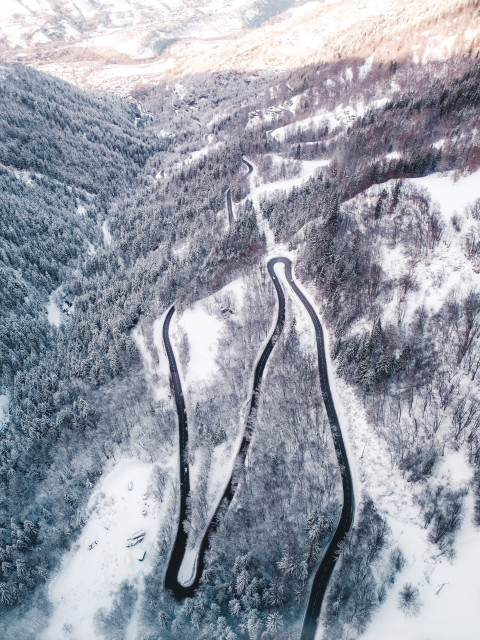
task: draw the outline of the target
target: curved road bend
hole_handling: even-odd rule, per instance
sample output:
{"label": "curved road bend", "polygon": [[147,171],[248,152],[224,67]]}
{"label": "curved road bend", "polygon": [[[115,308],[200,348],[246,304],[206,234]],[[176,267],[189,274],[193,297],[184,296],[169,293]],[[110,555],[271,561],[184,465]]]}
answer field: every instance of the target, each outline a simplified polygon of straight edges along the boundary
{"label": "curved road bend", "polygon": [[289,284],[306,309],[314,325],[317,347],[319,373],[322,395],[331,429],[337,460],[341,473],[344,502],[338,526],[313,579],[311,592],[304,619],[301,636],[301,640],[314,640],[317,628],[317,622],[330,577],[336,564],[338,546],[350,529],[354,518],[354,497],[352,475],[338,418],[332,396],[328,377],[323,330],[317,314],[305,296],[293,280],[291,260],[285,258],[278,258],[274,261],[285,264],[285,275]]}
{"label": "curved road bend", "polygon": [[217,529],[219,511],[228,508],[233,499],[239,479],[239,473],[243,470],[254,428],[256,411],[258,407],[259,393],[263,375],[268,359],[283,329],[285,321],[285,295],[273,267],[279,259],[273,259],[268,262],[268,271],[276,290],[279,304],[276,324],[255,368],[252,394],[243,437],[241,444],[235,459],[231,476],[202,540],[192,581],[186,587],[178,582],[178,574],[186,550],[187,538],[183,525],[187,514],[187,498],[190,492],[190,488],[186,447],[188,440],[188,427],[185,403],[175,358],[169,338],[169,329],[171,318],[174,312],[174,307],[171,308],[166,317],[163,328],[163,339],[168,357],[173,388],[179,421],[180,473],[180,510],[177,534],[165,576],[165,585],[173,594],[177,600],[192,597],[200,581],[204,567],[204,556],[210,534]]}
{"label": "curved road bend", "polygon": [[[274,270],[274,266],[278,263],[284,264],[287,282],[305,307],[313,323],[316,337],[319,372],[322,394],[332,433],[337,459],[341,472],[344,501],[338,526],[313,579],[312,587],[302,629],[301,640],[314,640],[317,627],[317,622],[329,580],[336,563],[338,546],[350,529],[353,521],[354,511],[354,498],[351,472],[340,426],[334,405],[328,378],[323,331],[322,327],[315,310],[293,280],[291,260],[285,258],[274,258],[268,262],[268,270],[276,289],[279,303],[276,326],[255,368],[253,390],[243,439],[234,464],[234,469],[243,469],[254,426],[255,413],[258,406],[259,391],[266,363],[283,329],[285,320],[285,296]],[[195,576],[189,586],[183,586],[178,581],[178,574],[186,548],[187,538],[183,526],[186,515],[186,504],[190,489],[185,447],[188,440],[187,418],[184,399],[174,355],[168,336],[170,321],[174,311],[173,306],[167,315],[163,329],[163,338],[168,356],[179,421],[180,449],[180,516],[177,535],[166,573],[165,585],[178,600],[192,596],[198,586],[204,567],[204,554],[208,544],[209,535],[217,529],[217,518],[221,507],[228,507],[233,499],[238,478],[233,473],[202,540],[197,562]]]}
{"label": "curved road bend", "polygon": [[189,470],[186,452],[188,441],[188,431],[187,418],[184,398],[175,358],[169,338],[169,330],[171,319],[175,310],[173,305],[165,318],[163,329],[163,339],[168,359],[174,396],[177,410],[179,427],[179,449],[180,467],[179,471],[180,487],[180,501],[179,526],[165,577],[165,587],[174,590],[177,584],[177,576],[185,551],[187,540],[187,536],[183,526],[187,513],[187,497],[190,492]]}
{"label": "curved road bend", "polygon": [[242,156],[242,161],[247,167],[247,175],[250,175],[253,171],[253,165],[243,157]]}

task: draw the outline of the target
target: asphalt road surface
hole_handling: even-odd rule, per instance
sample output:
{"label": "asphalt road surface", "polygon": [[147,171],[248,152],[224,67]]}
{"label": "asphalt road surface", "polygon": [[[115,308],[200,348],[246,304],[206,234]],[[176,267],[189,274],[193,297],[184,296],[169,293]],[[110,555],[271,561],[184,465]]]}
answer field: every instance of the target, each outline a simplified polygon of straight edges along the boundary
{"label": "asphalt road surface", "polygon": [[231,191],[229,187],[226,192],[226,202],[228,218],[229,226],[231,229],[234,223],[233,207],[232,202]]}
{"label": "asphalt road surface", "polygon": [[247,175],[250,175],[253,171],[253,165],[243,157],[242,158],[242,162],[246,165],[248,170]]}

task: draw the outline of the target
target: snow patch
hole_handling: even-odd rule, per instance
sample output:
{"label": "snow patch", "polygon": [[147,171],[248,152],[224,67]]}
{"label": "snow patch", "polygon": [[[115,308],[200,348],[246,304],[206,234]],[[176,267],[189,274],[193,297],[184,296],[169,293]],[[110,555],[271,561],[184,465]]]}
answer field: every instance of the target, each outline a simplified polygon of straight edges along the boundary
{"label": "snow patch", "polygon": [[460,451],[452,451],[445,454],[442,460],[441,465],[438,471],[440,475],[445,475],[450,479],[449,485],[453,484],[458,487],[463,486],[467,486],[472,483],[473,475],[473,470],[471,465],[467,461],[463,452],[459,450]]}
{"label": "snow patch", "polygon": [[359,68],[358,75],[359,79],[362,80],[367,76],[370,71],[372,67],[373,61],[374,56],[373,55],[371,56],[365,60],[364,64]]}
{"label": "snow patch", "polygon": [[[156,350],[151,350],[147,344],[145,337],[140,327],[135,328],[132,333],[132,337],[141,355],[144,367],[146,377],[151,386],[154,397],[156,401],[164,400],[170,398],[170,393],[169,380],[170,372],[168,360],[163,343],[163,325],[167,311],[162,316],[156,319],[153,324],[153,346]],[[157,357],[154,361],[153,352]]]}
{"label": "snow patch", "polygon": [[[148,494],[148,488],[154,464],[125,459],[120,461],[105,475],[100,479],[89,501],[87,509],[88,520],[80,536],[64,559],[60,571],[50,584],[48,593],[54,609],[48,628],[39,636],[43,640],[57,640],[64,637],[63,625],[71,625],[74,637],[89,639],[98,637],[94,624],[94,615],[99,608],[110,608],[115,592],[125,580],[141,589],[143,578],[151,569],[161,512],[161,504]],[[135,532],[143,529],[147,532],[140,546],[147,552],[142,563],[137,560],[137,547],[126,548],[126,540]],[[141,516],[144,508],[148,516]]]}
{"label": "snow patch", "polygon": [[433,143],[432,146],[436,149],[442,149],[445,143],[445,139],[441,139]]}
{"label": "snow patch", "polygon": [[221,318],[216,314],[212,313],[211,306],[214,297],[224,295],[229,292],[235,296],[239,294],[239,288],[230,284],[217,293],[197,303],[190,308],[185,310],[176,320],[172,333],[172,338],[176,344],[178,353],[178,343],[182,333],[186,335],[189,347],[189,358],[184,372],[185,388],[193,388],[198,385],[206,385],[214,378],[218,371],[217,357],[219,339],[223,331],[223,324]]}
{"label": "snow patch", "polygon": [[[369,640],[406,640],[424,640],[431,638],[437,640],[449,640],[460,637],[464,640],[475,640],[478,636],[478,603],[480,599],[480,584],[478,578],[480,570],[480,535],[478,530],[472,523],[473,499],[470,495],[466,498],[466,518],[456,540],[457,555],[452,563],[445,559],[439,561],[432,567],[425,570],[425,558],[429,556],[424,537],[419,528],[414,529],[410,526],[397,526],[393,520],[388,521],[395,535],[399,536],[407,564],[396,583],[388,593],[385,601],[369,628],[365,637]],[[399,593],[405,582],[411,582],[419,588],[422,605],[420,613],[417,617],[406,617],[398,608]]]}
{"label": "snow patch", "polygon": [[284,141],[287,137],[295,134],[297,130],[301,131],[323,127],[328,127],[330,131],[335,129],[340,126],[342,122],[339,110],[329,111],[321,110],[316,115],[308,117],[272,130],[269,133],[270,136],[279,141]]}
{"label": "snow patch", "polygon": [[3,430],[6,425],[9,421],[9,396],[3,393],[0,397],[0,430]]}
{"label": "snow patch", "polygon": [[104,245],[106,246],[110,246],[112,242],[112,236],[109,230],[107,220],[105,220],[102,225],[101,229],[102,229]]}
{"label": "snow patch", "polygon": [[46,307],[47,311],[47,317],[49,324],[58,328],[62,322],[62,314],[61,310],[56,303],[54,298],[57,292],[57,290],[50,294],[49,301]]}
{"label": "snow patch", "polygon": [[454,172],[449,172],[444,175],[436,173],[425,177],[410,179],[412,183],[418,186],[426,188],[430,193],[433,201],[438,202],[441,210],[444,215],[445,220],[449,222],[454,212],[460,212],[475,200],[480,197],[480,169],[475,172],[467,176],[461,176],[458,180],[454,181]]}
{"label": "snow patch", "polygon": [[393,151],[385,155],[385,157],[387,160],[398,159],[401,157],[399,152],[397,151]]}

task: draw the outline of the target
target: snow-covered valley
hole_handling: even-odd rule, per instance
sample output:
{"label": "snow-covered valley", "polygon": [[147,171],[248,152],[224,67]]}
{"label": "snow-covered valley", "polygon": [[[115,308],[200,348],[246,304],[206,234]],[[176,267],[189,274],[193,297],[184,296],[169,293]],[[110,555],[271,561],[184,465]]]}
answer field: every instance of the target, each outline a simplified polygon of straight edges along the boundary
{"label": "snow-covered valley", "polygon": [[98,0],[7,0],[0,10],[0,283],[0,637],[6,640],[294,640],[349,639],[475,640],[480,560],[480,92],[478,9],[475,2],[443,0],[424,6],[412,2],[235,0],[231,3],[190,0]]}
{"label": "snow-covered valley", "polygon": [[[151,84],[182,76],[222,71],[294,70],[308,64],[343,59],[365,59],[375,53],[380,61],[408,56],[420,63],[463,54],[476,44],[476,31],[470,25],[476,18],[475,10],[468,1],[438,0],[434,4],[420,5],[408,2],[400,6],[392,0],[387,2],[355,0],[353,8],[349,2],[289,1],[278,3],[265,0],[242,0],[202,3],[197,0],[122,0],[121,4],[105,0],[100,2],[64,0],[54,3],[44,0],[4,0],[0,9],[2,41],[0,51],[4,60],[26,62],[81,86],[101,88],[127,95],[140,85]],[[380,20],[382,28],[374,27]]]}

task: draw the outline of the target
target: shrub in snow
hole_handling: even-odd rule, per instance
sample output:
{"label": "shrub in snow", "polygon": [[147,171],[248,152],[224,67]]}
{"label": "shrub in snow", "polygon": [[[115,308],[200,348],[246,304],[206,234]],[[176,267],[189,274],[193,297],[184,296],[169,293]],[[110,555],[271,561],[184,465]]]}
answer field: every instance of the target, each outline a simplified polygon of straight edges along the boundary
{"label": "shrub in snow", "polygon": [[404,585],[399,595],[399,608],[403,610],[407,615],[411,615],[413,616],[418,614],[420,610],[421,606],[421,602],[418,588],[413,586],[412,583],[409,582]]}

